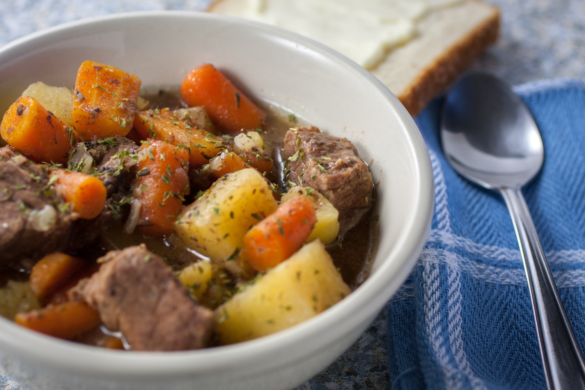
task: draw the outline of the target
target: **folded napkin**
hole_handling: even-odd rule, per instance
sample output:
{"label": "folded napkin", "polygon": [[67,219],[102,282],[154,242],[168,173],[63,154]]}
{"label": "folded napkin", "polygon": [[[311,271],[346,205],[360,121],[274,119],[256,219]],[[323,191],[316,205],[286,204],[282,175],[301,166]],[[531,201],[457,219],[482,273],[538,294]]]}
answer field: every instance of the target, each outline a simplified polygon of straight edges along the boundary
{"label": "folded napkin", "polygon": [[[388,338],[392,389],[546,389],[527,283],[513,225],[503,199],[497,194],[481,188],[465,180],[450,167],[442,153],[439,131],[441,111],[444,99],[436,99],[416,120],[429,150],[435,181],[435,208],[430,235],[414,271],[388,305]],[[528,84],[515,88],[534,116],[543,137],[545,158],[542,171],[523,191],[567,313],[580,345],[585,347],[585,83],[573,79]]]}

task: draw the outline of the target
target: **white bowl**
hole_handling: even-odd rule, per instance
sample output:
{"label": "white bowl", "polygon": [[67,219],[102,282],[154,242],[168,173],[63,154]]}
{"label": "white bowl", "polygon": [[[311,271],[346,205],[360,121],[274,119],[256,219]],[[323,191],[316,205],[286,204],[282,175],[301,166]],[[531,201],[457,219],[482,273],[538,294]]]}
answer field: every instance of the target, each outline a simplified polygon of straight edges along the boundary
{"label": "white bowl", "polygon": [[355,143],[362,158],[369,163],[377,186],[380,237],[370,278],[352,294],[319,316],[280,333],[236,345],[197,351],[166,353],[137,353],[106,350],[63,341],[26,330],[0,318],[0,362],[8,376],[33,389],[276,389],[293,388],[327,367],[362,334],[411,271],[426,239],[432,215],[434,191],[430,161],[421,134],[407,112],[389,90],[362,68],[341,55],[315,42],[276,28],[243,20],[201,13],[171,12],[148,12],[124,14],[74,22],[31,35],[0,48],[0,111],[4,111],[30,83],[40,80],[50,85],[73,87],[78,66],[87,59],[115,66],[138,75],[145,86],[177,86],[190,69],[206,62],[213,63],[252,96],[284,107],[330,134],[346,137]]}

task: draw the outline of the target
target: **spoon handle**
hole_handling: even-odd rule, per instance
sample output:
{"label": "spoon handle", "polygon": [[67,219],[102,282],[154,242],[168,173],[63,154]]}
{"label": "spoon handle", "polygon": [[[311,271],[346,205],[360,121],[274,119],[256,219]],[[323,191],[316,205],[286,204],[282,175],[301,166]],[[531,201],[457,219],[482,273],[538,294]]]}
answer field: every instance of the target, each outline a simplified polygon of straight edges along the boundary
{"label": "spoon handle", "polygon": [[529,287],[543,365],[548,389],[585,389],[585,363],[578,343],[575,337],[555,284],[528,208],[520,189],[500,188],[511,215],[517,236],[526,273]]}

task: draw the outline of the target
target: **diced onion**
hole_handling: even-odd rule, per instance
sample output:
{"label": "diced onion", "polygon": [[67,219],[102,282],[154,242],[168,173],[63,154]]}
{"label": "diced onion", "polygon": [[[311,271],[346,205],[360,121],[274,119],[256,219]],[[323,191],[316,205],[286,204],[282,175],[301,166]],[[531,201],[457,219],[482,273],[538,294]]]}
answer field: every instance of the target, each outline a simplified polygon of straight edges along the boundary
{"label": "diced onion", "polygon": [[83,158],[82,169],[81,167],[81,172],[86,174],[90,174],[93,167],[94,160],[92,156],[88,155],[87,155]]}
{"label": "diced onion", "polygon": [[212,172],[219,171],[224,165],[225,153],[221,153],[219,156],[212,158],[209,162],[209,167]]}
{"label": "diced onion", "polygon": [[141,203],[138,199],[134,199],[131,204],[131,208],[128,219],[126,221],[124,228],[124,232],[128,234],[132,234],[137,226],[139,220],[141,208]]}
{"label": "diced onion", "polygon": [[149,108],[150,102],[147,100],[139,96],[136,103],[138,110],[143,111]]}
{"label": "diced onion", "polygon": [[32,211],[29,217],[29,223],[33,230],[40,232],[46,232],[56,223],[58,216],[57,212],[54,207],[46,205],[43,209]]}
{"label": "diced onion", "polygon": [[264,146],[264,142],[262,136],[257,132],[252,131],[245,134],[240,134],[234,138],[234,151],[239,154],[252,151],[254,147],[259,150]]}
{"label": "diced onion", "polygon": [[84,144],[80,143],[75,147],[75,151],[71,154],[71,158],[69,160],[69,165],[75,169],[79,169],[80,172],[88,174],[91,173],[91,169],[93,168],[94,160],[92,156],[88,153]]}

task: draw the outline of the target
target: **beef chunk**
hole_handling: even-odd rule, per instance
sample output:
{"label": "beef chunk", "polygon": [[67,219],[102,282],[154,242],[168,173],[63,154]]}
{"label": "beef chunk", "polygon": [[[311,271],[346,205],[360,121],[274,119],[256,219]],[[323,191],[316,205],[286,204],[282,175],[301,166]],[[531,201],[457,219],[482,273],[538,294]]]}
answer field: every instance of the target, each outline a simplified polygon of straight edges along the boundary
{"label": "beef chunk", "polygon": [[213,327],[212,311],[197,304],[189,296],[179,281],[166,266],[160,258],[146,250],[144,246],[135,246],[119,251],[112,251],[99,261],[103,263],[99,271],[84,284],[80,284],[78,292],[88,303],[99,311],[101,320],[112,331],[121,331],[134,351],[167,351],[196,349],[205,347],[209,341]]}
{"label": "beef chunk", "polygon": [[357,151],[353,144],[345,138],[340,138],[322,133],[316,127],[306,128],[292,128],[285,134],[283,158],[288,165],[286,171],[291,170],[286,180],[314,188],[327,197],[339,212],[340,233],[343,234],[357,223],[361,217],[372,205],[373,180],[366,164],[359,156]]}
{"label": "beef chunk", "polygon": [[71,156],[70,169],[79,170],[83,172],[92,173],[96,174],[106,186],[108,197],[117,192],[127,192],[130,188],[134,175],[132,168],[136,166],[137,160],[133,157],[137,152],[139,148],[133,141],[126,138],[117,136],[96,141],[79,143],[76,147],[74,152]]}
{"label": "beef chunk", "polygon": [[75,148],[76,152],[72,154],[70,168],[94,174],[102,180],[107,190],[107,198],[106,205],[102,213],[96,218],[92,220],[86,220],[78,219],[72,228],[74,236],[67,250],[75,252],[93,244],[103,231],[110,229],[124,222],[129,212],[132,185],[135,178],[137,161],[135,156],[139,148],[134,142],[124,137],[112,137],[97,141],[80,143]]}
{"label": "beef chunk", "polygon": [[65,248],[69,237],[69,229],[74,217],[68,208],[58,207],[63,204],[62,199],[57,196],[53,190],[48,171],[44,166],[38,165],[19,154],[9,147],[2,147],[0,151],[0,267],[20,267],[20,262],[29,260],[36,261],[45,255]]}
{"label": "beef chunk", "polygon": [[192,191],[191,196],[199,190],[205,191],[210,188],[213,183],[215,179],[211,174],[209,168],[205,166],[201,166],[197,167],[189,168],[188,175]]}

